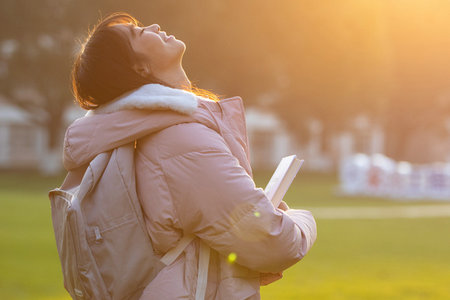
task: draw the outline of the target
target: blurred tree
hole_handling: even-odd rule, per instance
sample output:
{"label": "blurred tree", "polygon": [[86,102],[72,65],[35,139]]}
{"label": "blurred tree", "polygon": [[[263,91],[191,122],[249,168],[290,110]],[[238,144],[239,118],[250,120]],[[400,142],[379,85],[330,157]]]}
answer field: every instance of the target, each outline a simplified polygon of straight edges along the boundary
{"label": "blurred tree", "polygon": [[421,137],[416,136],[420,132],[432,133],[437,132],[445,133],[442,138],[449,137],[444,128],[445,124],[444,120],[450,117],[450,29],[448,15],[450,7],[450,2],[445,0],[413,1],[400,0],[390,3],[389,24],[392,45],[395,50],[394,57],[395,66],[394,71],[395,84],[389,105],[386,109],[384,115],[387,138],[387,151],[389,156],[399,159],[421,162],[430,162],[430,152],[435,145],[424,144],[419,148],[412,146],[413,140]]}
{"label": "blurred tree", "polygon": [[54,148],[63,129],[61,117],[71,98],[69,79],[72,57],[77,48],[76,40],[83,40],[89,25],[93,25],[100,17],[116,11],[127,11],[146,24],[159,23],[162,29],[184,41],[187,45],[184,62],[185,68],[191,80],[202,88],[210,89],[224,96],[241,95],[247,104],[265,104],[279,113],[298,138],[308,138],[308,125],[311,118],[320,120],[327,136],[347,127],[350,119],[361,113],[384,125],[388,138],[388,154],[396,158],[404,157],[408,147],[408,141],[418,126],[434,128],[448,115],[450,66],[450,34],[446,13],[450,7],[448,0],[377,1],[357,0],[246,1],[230,0],[155,0],[151,1],[87,0],[2,0],[0,4],[0,14],[2,25],[0,32],[0,91],[15,103],[36,115],[36,121],[46,126],[50,134],[49,147]]}
{"label": "blurred tree", "polygon": [[278,12],[272,16],[284,15],[284,22],[276,22],[272,19],[270,24],[276,24],[273,30],[282,34],[271,34],[280,42],[272,43],[274,52],[284,59],[279,59],[285,78],[282,87],[283,93],[279,102],[274,104],[295,134],[304,140],[308,139],[310,119],[316,119],[322,121],[324,139],[349,126],[350,120],[358,114],[363,113],[376,120],[380,118],[390,94],[392,77],[391,62],[391,49],[386,36],[386,21],[383,15],[383,5],[379,2],[372,2],[352,0],[344,1],[302,1],[294,5],[277,5]]}
{"label": "blurred tree", "polygon": [[0,38],[2,49],[1,63],[5,71],[0,73],[0,91],[13,104],[29,112],[37,124],[46,128],[49,136],[48,145],[49,149],[55,149],[59,145],[62,132],[64,111],[71,99],[69,72],[73,54],[76,47],[75,40],[81,24],[85,24],[90,13],[76,13],[75,6],[84,1],[62,0],[29,1],[25,0],[2,0],[0,4],[0,17],[2,21],[2,28],[0,32]]}

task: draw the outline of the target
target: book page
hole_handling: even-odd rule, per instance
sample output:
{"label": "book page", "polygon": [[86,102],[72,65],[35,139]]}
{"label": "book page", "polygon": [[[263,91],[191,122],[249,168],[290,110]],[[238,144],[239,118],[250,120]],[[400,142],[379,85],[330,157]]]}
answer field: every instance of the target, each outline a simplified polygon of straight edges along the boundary
{"label": "book page", "polygon": [[296,175],[300,169],[304,161],[297,158],[296,155],[292,155],[283,158],[280,162],[274,173],[268,183],[265,189],[266,195],[272,203],[273,203],[274,207],[278,207],[288,189]]}

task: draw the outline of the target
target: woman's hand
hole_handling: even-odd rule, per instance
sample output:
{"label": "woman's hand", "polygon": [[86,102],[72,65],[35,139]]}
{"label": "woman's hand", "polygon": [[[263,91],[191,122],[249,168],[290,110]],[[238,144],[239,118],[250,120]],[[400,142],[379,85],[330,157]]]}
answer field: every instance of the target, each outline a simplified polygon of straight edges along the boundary
{"label": "woman's hand", "polygon": [[260,286],[264,286],[276,281],[282,278],[283,276],[282,272],[278,272],[280,273],[261,273],[260,276]]}
{"label": "woman's hand", "polygon": [[[263,286],[267,285],[276,281],[282,278],[283,276],[282,272],[278,272],[280,273],[261,273],[260,276],[260,285]],[[284,211],[287,211],[289,208],[287,204],[283,201],[281,201],[278,207],[280,209]]]}
{"label": "woman's hand", "polygon": [[284,211],[290,210],[289,209],[289,208],[287,204],[285,203],[287,202],[281,201],[278,207],[280,209]]}

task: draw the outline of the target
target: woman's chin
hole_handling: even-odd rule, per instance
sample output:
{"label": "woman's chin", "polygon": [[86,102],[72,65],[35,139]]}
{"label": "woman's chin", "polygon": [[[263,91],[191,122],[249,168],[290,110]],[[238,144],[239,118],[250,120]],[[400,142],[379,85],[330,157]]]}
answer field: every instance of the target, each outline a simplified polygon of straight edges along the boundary
{"label": "woman's chin", "polygon": [[186,46],[184,42],[180,40],[174,38],[173,42],[177,43],[178,44],[185,50],[186,48]]}
{"label": "woman's chin", "polygon": [[185,51],[186,49],[186,46],[184,42],[180,40],[175,40],[177,43],[180,49],[181,53],[182,56]]}

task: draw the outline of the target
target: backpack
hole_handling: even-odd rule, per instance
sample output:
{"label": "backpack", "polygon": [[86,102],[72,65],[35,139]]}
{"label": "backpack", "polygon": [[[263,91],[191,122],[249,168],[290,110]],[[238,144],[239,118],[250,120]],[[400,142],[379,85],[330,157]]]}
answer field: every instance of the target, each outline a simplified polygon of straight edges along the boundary
{"label": "backpack", "polygon": [[127,299],[139,299],[144,289],[163,267],[174,261],[194,237],[186,236],[181,239],[176,247],[161,258],[155,254],[146,228],[142,211],[136,192],[134,165],[134,143],[97,155],[88,165],[68,174],[62,186],[49,192],[52,214],[52,219],[57,247],[62,269],[65,287],[73,299],[100,299],[104,300]]}

